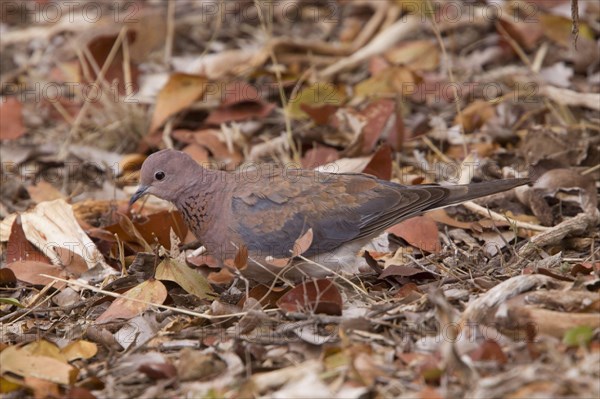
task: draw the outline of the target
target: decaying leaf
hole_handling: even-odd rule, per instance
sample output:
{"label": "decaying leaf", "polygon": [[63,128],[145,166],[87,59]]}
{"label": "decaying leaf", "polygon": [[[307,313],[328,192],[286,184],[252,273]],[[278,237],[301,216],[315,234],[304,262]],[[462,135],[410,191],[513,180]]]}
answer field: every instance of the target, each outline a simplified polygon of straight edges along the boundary
{"label": "decaying leaf", "polygon": [[157,98],[151,125],[149,131],[153,132],[157,129],[171,116],[187,108],[195,101],[202,96],[207,87],[207,80],[204,76],[176,73],[170,76],[169,80],[161,90]]}
{"label": "decaying leaf", "polygon": [[290,312],[309,310],[316,313],[323,313],[335,315],[340,315],[342,312],[342,299],[340,293],[333,283],[329,280],[321,279],[322,280],[308,281],[297,286],[285,294],[277,301],[277,305],[283,310]]}
{"label": "decaying leaf", "polygon": [[158,280],[148,280],[134,287],[123,294],[123,296],[114,300],[107,310],[96,319],[96,324],[102,324],[121,319],[130,319],[150,308],[154,304],[162,304],[167,296],[167,291],[165,286]]}
{"label": "decaying leaf", "polygon": [[188,266],[184,263],[176,259],[165,259],[158,265],[155,276],[158,280],[167,280],[175,282],[188,292],[195,295],[200,298],[210,298],[215,295],[213,292],[211,287],[202,275]]}

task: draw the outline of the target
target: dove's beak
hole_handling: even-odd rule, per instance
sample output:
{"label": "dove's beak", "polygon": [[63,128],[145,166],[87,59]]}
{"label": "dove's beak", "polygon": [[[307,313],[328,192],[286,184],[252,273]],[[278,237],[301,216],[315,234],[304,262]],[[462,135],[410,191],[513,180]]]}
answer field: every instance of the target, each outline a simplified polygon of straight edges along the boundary
{"label": "dove's beak", "polygon": [[130,200],[129,205],[130,207],[140,198],[145,195],[147,190],[148,190],[149,186],[141,185],[140,185],[136,192],[133,195]]}

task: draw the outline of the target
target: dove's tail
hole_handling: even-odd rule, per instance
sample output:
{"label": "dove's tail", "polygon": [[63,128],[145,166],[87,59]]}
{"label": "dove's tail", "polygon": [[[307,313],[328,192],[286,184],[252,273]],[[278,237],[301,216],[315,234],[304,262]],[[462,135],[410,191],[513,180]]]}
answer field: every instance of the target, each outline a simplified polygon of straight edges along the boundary
{"label": "dove's tail", "polygon": [[516,178],[518,179],[499,180],[476,183],[472,183],[467,185],[443,186],[444,188],[448,190],[448,195],[440,201],[435,203],[430,209],[434,209],[456,204],[474,199],[501,192],[529,183],[531,179],[525,178]]}

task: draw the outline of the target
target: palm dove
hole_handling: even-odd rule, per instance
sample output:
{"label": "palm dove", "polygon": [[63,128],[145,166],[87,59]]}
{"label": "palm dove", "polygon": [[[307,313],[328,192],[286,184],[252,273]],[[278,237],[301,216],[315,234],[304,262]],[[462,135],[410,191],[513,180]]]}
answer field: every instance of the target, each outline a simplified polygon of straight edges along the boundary
{"label": "palm dove", "polygon": [[251,278],[261,279],[282,269],[273,266],[273,260],[290,258],[296,241],[312,229],[312,240],[301,255],[309,260],[294,258],[292,272],[313,276],[323,276],[333,271],[354,274],[365,261],[357,256],[358,251],[387,228],[424,212],[510,189],[528,183],[528,179],[501,180],[452,186],[426,185],[405,186],[363,174],[336,174],[300,169],[288,169],[270,164],[265,164],[258,168],[226,172],[204,168],[183,152],[166,149],[150,155],[142,165],[140,186],[131,199],[130,205],[148,193],[173,203],[182,214],[188,227],[209,252],[222,266],[231,265],[239,249],[245,247],[248,251],[248,266],[244,273]]}

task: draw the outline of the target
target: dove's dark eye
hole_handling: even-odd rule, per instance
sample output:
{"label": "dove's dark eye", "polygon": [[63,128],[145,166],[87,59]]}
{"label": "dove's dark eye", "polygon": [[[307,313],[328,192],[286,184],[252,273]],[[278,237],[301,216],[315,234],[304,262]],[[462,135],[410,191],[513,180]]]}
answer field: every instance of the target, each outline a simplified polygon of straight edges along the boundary
{"label": "dove's dark eye", "polygon": [[165,175],[166,174],[162,171],[157,171],[154,176],[156,180],[158,180],[160,181],[164,179]]}

